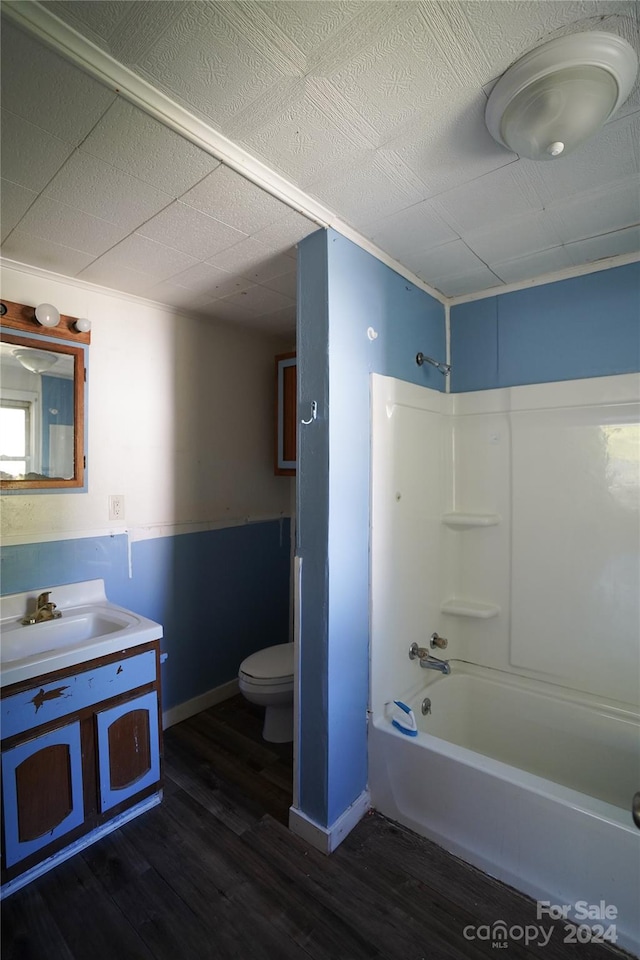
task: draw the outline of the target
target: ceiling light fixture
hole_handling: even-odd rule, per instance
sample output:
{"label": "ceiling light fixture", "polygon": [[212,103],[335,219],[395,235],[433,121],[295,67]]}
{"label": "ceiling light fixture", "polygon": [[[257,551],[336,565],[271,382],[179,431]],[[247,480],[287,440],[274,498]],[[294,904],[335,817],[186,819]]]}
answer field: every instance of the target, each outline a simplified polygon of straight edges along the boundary
{"label": "ceiling light fixture", "polygon": [[50,328],[52,328],[58,325],[60,321],[60,314],[58,310],[54,305],[47,303],[42,303],[35,307],[35,316],[38,322],[43,326]]}
{"label": "ceiling light fixture", "polygon": [[22,348],[13,351],[13,355],[26,370],[36,374],[40,374],[51,368],[57,361],[57,354],[35,349]]}
{"label": "ceiling light fixture", "polygon": [[620,36],[598,31],[565,36],[548,42],[532,50],[510,67],[497,82],[488,99],[485,117],[488,130],[498,142],[521,156],[536,160],[549,160],[567,155],[596,133],[626,100],[634,84],[638,69],[638,58],[630,44]]}

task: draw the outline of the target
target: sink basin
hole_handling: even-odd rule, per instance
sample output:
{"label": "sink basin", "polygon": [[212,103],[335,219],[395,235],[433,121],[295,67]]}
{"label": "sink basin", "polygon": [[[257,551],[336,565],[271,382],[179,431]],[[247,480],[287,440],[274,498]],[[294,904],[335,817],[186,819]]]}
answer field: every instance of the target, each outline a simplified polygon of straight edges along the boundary
{"label": "sink basin", "polygon": [[26,626],[19,621],[3,626],[2,644],[0,651],[0,660],[2,664],[45,653],[52,650],[70,647],[88,641],[94,641],[132,625],[133,619],[109,612],[105,613],[89,607],[73,610],[57,619]]}
{"label": "sink basin", "polygon": [[107,602],[102,579],[52,588],[51,598],[61,612],[61,618],[23,626],[21,621],[26,612],[33,610],[35,597],[39,591],[2,598],[2,608],[0,658],[1,682],[3,686],[132,647],[162,637],[162,627],[155,622]]}

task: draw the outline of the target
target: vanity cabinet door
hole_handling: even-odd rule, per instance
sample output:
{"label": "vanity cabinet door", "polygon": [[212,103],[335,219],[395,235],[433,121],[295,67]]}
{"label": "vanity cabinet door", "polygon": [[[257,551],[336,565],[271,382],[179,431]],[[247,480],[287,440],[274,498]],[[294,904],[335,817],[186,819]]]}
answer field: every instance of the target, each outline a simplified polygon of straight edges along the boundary
{"label": "vanity cabinet door", "polygon": [[158,704],[158,691],[153,691],[96,714],[98,750],[98,761],[100,812],[105,812],[159,781],[160,777]]}
{"label": "vanity cabinet door", "polygon": [[5,836],[5,860],[7,869],[83,824],[84,816],[81,739],[79,721],[75,722],[20,743],[2,754],[3,793]]}

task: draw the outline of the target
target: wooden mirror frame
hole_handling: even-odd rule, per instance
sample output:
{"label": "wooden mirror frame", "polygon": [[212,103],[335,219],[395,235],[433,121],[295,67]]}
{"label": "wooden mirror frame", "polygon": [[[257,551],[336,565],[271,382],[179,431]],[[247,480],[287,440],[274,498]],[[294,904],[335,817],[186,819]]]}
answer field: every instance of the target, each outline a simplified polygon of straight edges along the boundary
{"label": "wooden mirror frame", "polygon": [[[73,394],[74,416],[74,476],[68,479],[46,478],[15,480],[0,479],[0,492],[18,492],[74,489],[83,488],[85,483],[86,459],[84,448],[85,420],[85,395],[86,373],[84,358],[84,347],[90,344],[90,333],[81,333],[75,330],[75,318],[61,315],[60,324],[53,328],[43,328],[36,319],[34,307],[3,300],[6,313],[0,317],[0,341],[18,346],[34,347],[71,356],[74,362],[74,390]],[[7,330],[15,330],[30,336],[15,335]],[[78,345],[73,345],[70,341],[75,341]]]}

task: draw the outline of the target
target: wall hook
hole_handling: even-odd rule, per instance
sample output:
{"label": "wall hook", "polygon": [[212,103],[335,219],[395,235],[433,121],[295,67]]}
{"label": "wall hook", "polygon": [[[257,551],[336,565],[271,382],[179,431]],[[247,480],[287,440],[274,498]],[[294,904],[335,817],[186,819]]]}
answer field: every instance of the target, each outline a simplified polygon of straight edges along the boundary
{"label": "wall hook", "polygon": [[302,419],[301,422],[302,425],[308,425],[317,419],[317,403],[315,400],[311,402],[311,415],[308,420]]}

